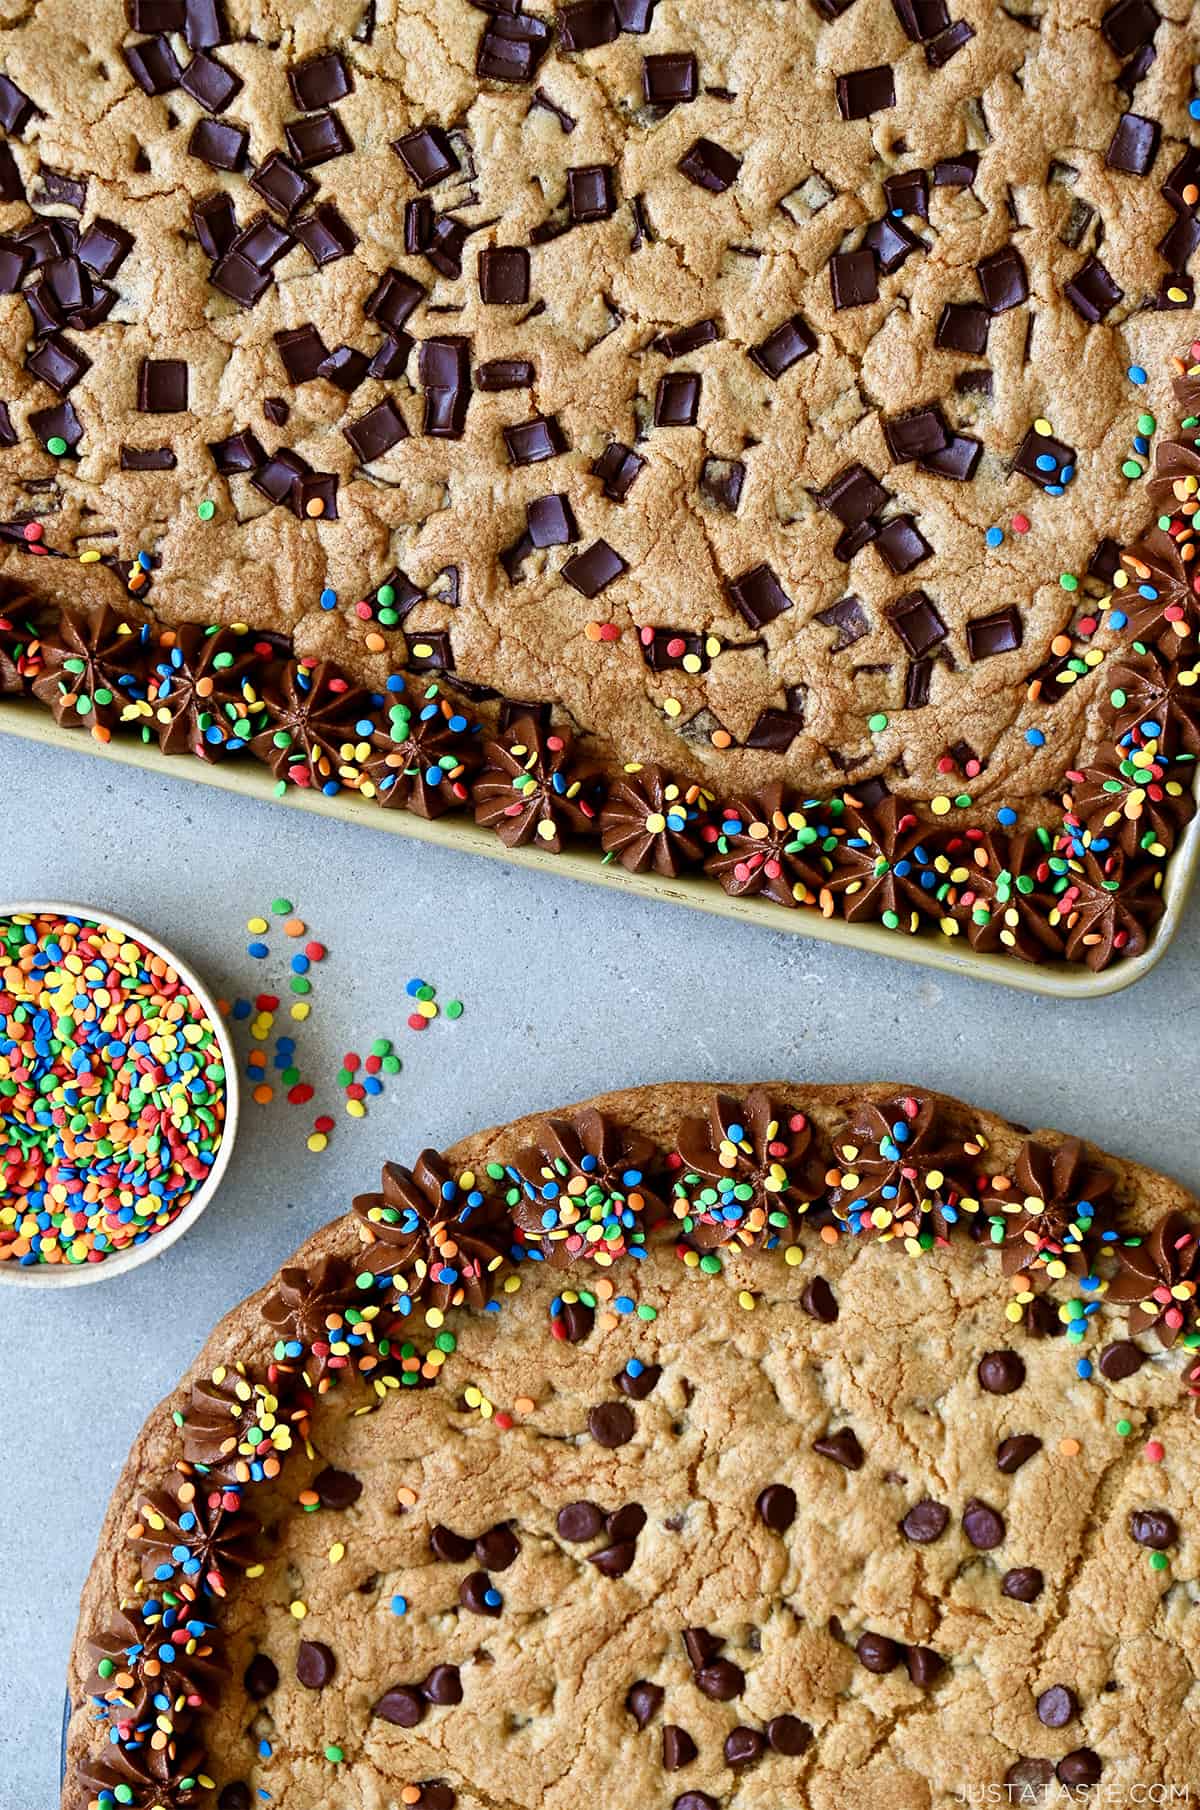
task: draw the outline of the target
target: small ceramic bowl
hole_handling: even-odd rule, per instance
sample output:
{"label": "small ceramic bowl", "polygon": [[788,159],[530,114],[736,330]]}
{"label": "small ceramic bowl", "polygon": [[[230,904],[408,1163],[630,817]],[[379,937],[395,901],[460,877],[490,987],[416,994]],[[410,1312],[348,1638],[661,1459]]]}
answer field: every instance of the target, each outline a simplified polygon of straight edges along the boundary
{"label": "small ceramic bowl", "polygon": [[75,1265],[65,1263],[24,1265],[11,1261],[0,1262],[0,1286],[62,1289],[98,1282],[129,1272],[164,1252],[192,1226],[210,1202],[220,1184],[233,1149],[238,1122],[239,1098],[236,1058],[227,1027],[218,1011],[215,999],[192,969],[154,935],[110,912],[91,906],[58,902],[0,902],[0,920],[19,915],[55,914],[115,928],[161,957],[171,966],[199,1003],[216,1032],[225,1071],[225,1117],[221,1146],[209,1173],[174,1220],[141,1243],[111,1254],[100,1262]]}

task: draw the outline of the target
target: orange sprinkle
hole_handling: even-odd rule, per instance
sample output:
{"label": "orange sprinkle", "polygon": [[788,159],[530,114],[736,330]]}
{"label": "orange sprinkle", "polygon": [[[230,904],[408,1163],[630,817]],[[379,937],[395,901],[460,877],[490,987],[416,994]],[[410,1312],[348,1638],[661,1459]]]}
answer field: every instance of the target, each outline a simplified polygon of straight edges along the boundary
{"label": "orange sprinkle", "polygon": [[536,1404],[533,1399],[527,1396],[521,1396],[516,1399],[513,1405],[515,1412],[522,1414],[528,1414],[534,1412]]}
{"label": "orange sprinkle", "polygon": [[386,639],[377,632],[371,632],[365,638],[365,644],[368,650],[374,652],[383,652],[386,648]]}
{"label": "orange sprinkle", "polygon": [[418,1500],[417,1492],[410,1487],[401,1485],[397,1490],[396,1495],[397,1501],[402,1508],[409,1508],[414,1507]]}
{"label": "orange sprinkle", "polygon": [[273,1098],[273,1089],[270,1084],[264,1082],[254,1088],[252,1096],[256,1104],[268,1104]]}
{"label": "orange sprinkle", "polygon": [[312,518],[317,518],[324,514],[325,506],[324,500],[318,497],[314,497],[309,499],[305,506],[306,515]]}
{"label": "orange sprinkle", "polygon": [[1081,1449],[1080,1441],[1074,1438],[1063,1438],[1059,1444],[1059,1453],[1066,1457],[1073,1457],[1078,1455]]}

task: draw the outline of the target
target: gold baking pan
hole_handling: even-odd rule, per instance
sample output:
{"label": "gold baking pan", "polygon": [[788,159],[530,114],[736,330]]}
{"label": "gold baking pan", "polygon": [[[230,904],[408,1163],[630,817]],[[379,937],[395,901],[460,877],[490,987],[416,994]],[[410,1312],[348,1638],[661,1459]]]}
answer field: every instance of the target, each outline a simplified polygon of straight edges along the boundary
{"label": "gold baking pan", "polygon": [[451,816],[431,822],[403,810],[385,810],[346,791],[330,798],[291,786],[279,797],[269,770],[252,761],[211,764],[198,759],[163,755],[158,749],[118,738],[102,745],[83,732],[61,727],[39,705],[22,700],[0,700],[0,730],[38,743],[118,761],[160,776],[216,786],[243,797],[293,808],[463,852],[502,859],[516,865],[608,887],[641,898],[690,907],[733,920],[923,965],[957,976],[996,982],[1019,990],[1061,999],[1100,997],[1123,990],[1143,978],[1165,953],[1177,930],[1200,855],[1200,814],[1192,821],[1168,865],[1164,887],[1165,913],[1145,954],[1115,963],[1099,975],[1074,964],[1032,965],[1014,958],[972,951],[966,941],[932,934],[906,935],[874,924],[852,925],[810,909],[788,910],[757,899],[735,899],[702,874],[671,880],[652,874],[631,874],[617,862],[603,864],[597,850],[571,849],[557,855],[534,848],[508,849],[491,830],[475,825],[469,816]]}

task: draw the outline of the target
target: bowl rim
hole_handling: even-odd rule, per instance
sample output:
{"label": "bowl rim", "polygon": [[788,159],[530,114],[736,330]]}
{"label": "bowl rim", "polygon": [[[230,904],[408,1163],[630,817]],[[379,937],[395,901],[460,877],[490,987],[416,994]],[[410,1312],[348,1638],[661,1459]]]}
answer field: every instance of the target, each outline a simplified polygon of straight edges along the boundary
{"label": "bowl rim", "polygon": [[65,1288],[89,1284],[132,1271],[164,1252],[184,1234],[207,1207],[220,1185],[232,1154],[239,1120],[239,1083],[235,1051],[226,1020],[218,1010],[216,998],[188,963],[179,958],[161,938],[118,914],[101,908],[58,900],[10,901],[0,898],[0,919],[51,913],[117,929],[165,959],[201,1005],[213,1026],[221,1050],[225,1072],[225,1116],[221,1145],[209,1174],[173,1222],[141,1243],[106,1257],[102,1262],[78,1265],[48,1264],[26,1265],[0,1261],[0,1285],[22,1288]]}

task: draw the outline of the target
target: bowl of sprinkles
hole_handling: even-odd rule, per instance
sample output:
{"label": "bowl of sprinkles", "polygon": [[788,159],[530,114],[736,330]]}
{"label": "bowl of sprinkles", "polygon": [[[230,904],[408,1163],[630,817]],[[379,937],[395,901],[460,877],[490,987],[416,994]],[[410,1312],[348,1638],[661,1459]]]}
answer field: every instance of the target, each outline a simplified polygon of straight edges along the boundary
{"label": "bowl of sprinkles", "polygon": [[215,1002],[194,974],[153,936],[109,913],[71,904],[37,902],[0,906],[0,1285],[64,1287],[92,1282],[136,1267],[165,1250],[199,1217],[219,1185],[233,1145],[239,1107],[235,1058]]}

